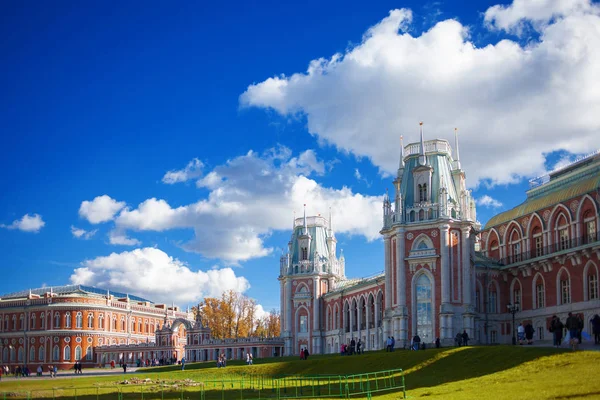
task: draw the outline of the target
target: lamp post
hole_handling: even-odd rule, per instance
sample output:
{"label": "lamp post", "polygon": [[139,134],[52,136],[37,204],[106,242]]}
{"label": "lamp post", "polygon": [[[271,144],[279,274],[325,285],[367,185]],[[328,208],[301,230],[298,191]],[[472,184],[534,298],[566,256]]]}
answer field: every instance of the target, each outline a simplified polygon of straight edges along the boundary
{"label": "lamp post", "polygon": [[512,315],[512,334],[513,332],[512,339],[512,345],[516,345],[517,341],[516,337],[515,316],[516,312],[520,311],[519,310],[519,306],[520,306],[519,302],[515,302],[514,304],[509,303],[507,306],[508,310]]}

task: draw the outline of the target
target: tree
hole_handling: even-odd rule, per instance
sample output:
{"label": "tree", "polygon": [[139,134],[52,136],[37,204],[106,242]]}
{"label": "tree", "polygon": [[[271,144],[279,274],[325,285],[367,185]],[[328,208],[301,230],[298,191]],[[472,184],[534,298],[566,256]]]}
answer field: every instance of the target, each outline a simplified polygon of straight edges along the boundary
{"label": "tree", "polygon": [[254,336],[272,337],[280,335],[280,317],[278,311],[273,310],[268,314],[259,319],[256,316],[258,306],[255,299],[252,299],[238,292],[232,290],[222,293],[221,298],[212,298],[208,297],[197,307],[193,307],[192,311],[199,314],[203,321],[211,330],[211,336],[216,339],[234,338]]}

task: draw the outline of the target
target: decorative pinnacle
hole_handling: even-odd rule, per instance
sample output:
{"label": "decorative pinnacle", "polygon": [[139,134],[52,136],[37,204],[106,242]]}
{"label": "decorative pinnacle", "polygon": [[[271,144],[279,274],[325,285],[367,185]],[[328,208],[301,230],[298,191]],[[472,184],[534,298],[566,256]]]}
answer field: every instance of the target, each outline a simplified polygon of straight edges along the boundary
{"label": "decorative pinnacle", "polygon": [[401,148],[400,156],[399,169],[405,168],[403,167],[405,166],[404,159],[404,152],[403,139],[403,135],[400,136]]}
{"label": "decorative pinnacle", "polygon": [[420,128],[420,137],[421,141],[420,146],[421,146],[420,150],[419,163],[420,165],[424,165],[426,164],[426,160],[424,148],[424,139],[423,126],[423,122],[419,122]]}
{"label": "decorative pinnacle", "polygon": [[456,159],[456,165],[457,169],[460,169],[460,161],[459,152],[458,133],[457,135],[458,128],[454,128],[455,140]]}

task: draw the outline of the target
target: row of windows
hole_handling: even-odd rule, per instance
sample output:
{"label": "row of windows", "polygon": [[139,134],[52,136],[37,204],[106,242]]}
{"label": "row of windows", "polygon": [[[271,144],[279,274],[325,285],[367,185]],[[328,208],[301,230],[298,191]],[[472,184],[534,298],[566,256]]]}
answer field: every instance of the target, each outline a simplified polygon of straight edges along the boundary
{"label": "row of windows", "polygon": [[[4,347],[2,355],[2,360],[4,363],[13,362],[24,362],[24,351],[23,347],[19,347],[16,351],[14,347]],[[31,346],[29,350],[29,362],[40,361],[45,361],[45,347],[41,346],[38,348],[36,360],[36,350],[35,346]],[[52,352],[52,361],[60,361],[60,349],[58,345],[54,345]],[[71,360],[71,347],[67,344],[63,349],[63,360],[67,361]],[[75,348],[74,360],[77,361],[82,360],[82,347],[78,345]],[[92,346],[88,346],[86,349],[85,359],[89,361],[93,360],[93,351]]]}
{"label": "row of windows", "polygon": [[[587,277],[587,287],[585,288],[588,300],[594,300],[599,299],[599,292],[598,275],[590,273]],[[571,303],[571,290],[570,279],[567,277],[559,281],[559,286],[560,290],[559,295],[558,304],[567,304]],[[542,308],[546,307],[545,287],[543,282],[536,282],[535,289],[533,308]],[[492,287],[488,292],[487,313],[495,313],[499,312],[498,307],[497,291]],[[512,300],[513,304],[517,303],[522,305],[522,297],[520,288],[515,288],[512,292]],[[477,311],[480,311],[480,293],[478,289],[476,292],[476,305]]]}
{"label": "row of windows", "polygon": [[[134,317],[131,321],[131,332],[146,333],[153,333],[159,326],[154,324],[154,320],[151,321],[145,320],[142,326],[142,319],[138,317],[137,322]],[[9,331],[9,327],[12,327],[12,330],[17,330],[17,320],[16,315],[12,315],[12,322],[7,315],[4,319],[4,331]],[[83,328],[83,313],[78,311],[75,315],[75,328],[79,329]],[[72,328],[72,318],[71,313],[66,313],[64,320],[64,328]],[[54,328],[61,328],[61,316],[58,312],[54,314]],[[32,313],[30,319],[30,329],[37,329],[37,317],[35,313]],[[93,329],[94,313],[88,313],[87,318],[87,328]],[[39,329],[46,329],[46,322],[45,313],[40,313],[40,320]],[[25,330],[24,314],[20,314],[18,322],[18,330]],[[98,315],[98,329],[105,329],[104,318],[104,314]],[[113,330],[117,330],[117,317],[113,315],[112,323],[109,329]],[[120,328],[124,332],[126,329],[126,324],[125,317],[121,315]]]}

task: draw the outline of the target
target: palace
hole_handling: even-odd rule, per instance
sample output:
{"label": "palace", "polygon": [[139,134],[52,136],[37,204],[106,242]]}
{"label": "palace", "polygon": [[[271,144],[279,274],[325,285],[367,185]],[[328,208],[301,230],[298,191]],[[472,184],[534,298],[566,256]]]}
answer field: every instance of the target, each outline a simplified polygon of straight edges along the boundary
{"label": "palace", "polygon": [[112,362],[133,365],[155,359],[169,363],[179,361],[185,356],[190,361],[216,360],[219,354],[224,354],[230,359],[240,359],[249,351],[255,358],[282,355],[283,341],[277,338],[212,339],[210,329],[198,318],[194,320],[192,314],[174,305],[156,304],[140,297],[81,285],[68,285],[60,287],[34,289],[5,295],[0,298],[0,344],[1,364],[11,367],[26,365],[33,371],[39,365],[45,367],[52,365],[62,369],[70,369],[77,360],[85,367],[104,366]]}
{"label": "palace", "polygon": [[427,345],[439,338],[442,345],[452,345],[456,334],[466,331],[473,343],[509,343],[515,329],[509,307],[516,308],[516,322],[530,323],[536,328],[536,340],[550,340],[547,329],[551,315],[557,315],[564,321],[568,312],[578,313],[586,321],[600,311],[598,291],[598,269],[600,254],[600,238],[598,234],[600,194],[600,154],[594,154],[551,174],[528,191],[526,201],[518,207],[494,216],[483,229],[476,219],[475,202],[466,186],[466,177],[460,162],[456,136],[454,153],[446,140],[424,140],[421,127],[421,141],[401,147],[393,201],[386,192],[383,202],[383,218],[384,270],[382,274],[360,279],[348,279],[345,275],[345,258],[336,254],[336,240],[331,219],[316,216],[295,219],[287,254],[280,258],[281,334],[285,342],[285,354],[298,354],[303,347],[315,354],[339,352],[341,344],[360,339],[364,350],[384,349],[387,337],[394,337],[397,347],[406,347],[416,333]]}

